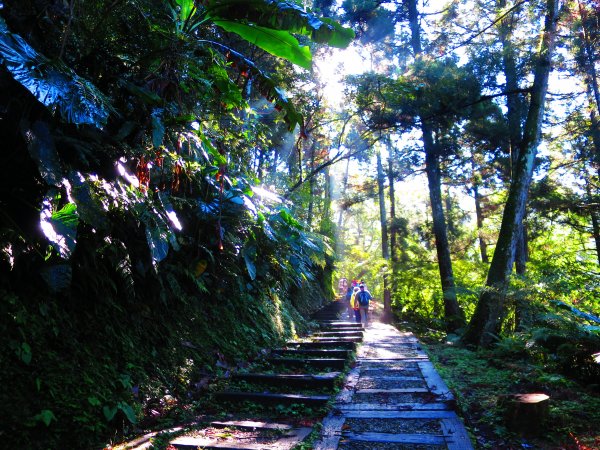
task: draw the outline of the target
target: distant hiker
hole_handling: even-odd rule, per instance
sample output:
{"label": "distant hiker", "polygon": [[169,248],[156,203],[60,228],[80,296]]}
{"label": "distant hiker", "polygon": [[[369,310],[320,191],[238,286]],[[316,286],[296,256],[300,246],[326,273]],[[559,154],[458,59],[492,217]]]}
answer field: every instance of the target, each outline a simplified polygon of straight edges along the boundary
{"label": "distant hiker", "polygon": [[[350,303],[352,308],[352,314],[354,315],[354,319],[356,323],[360,323],[361,321],[361,316],[359,306],[359,304],[356,297],[360,290],[358,286],[353,287],[353,292]],[[350,319],[352,318],[351,316]]]}
{"label": "distant hiker", "polygon": [[349,286],[346,295],[346,302],[348,317],[349,320],[352,320],[354,316],[354,312],[352,298],[356,287],[356,291],[358,291],[358,287],[357,289],[358,283],[354,279]]}
{"label": "distant hiker", "polygon": [[355,296],[355,303],[358,304],[361,317],[361,321],[363,322],[365,327],[367,327],[369,322],[369,318],[368,314],[369,306],[370,301],[372,298],[371,294],[366,290],[365,285],[361,283],[359,286],[359,292]]}

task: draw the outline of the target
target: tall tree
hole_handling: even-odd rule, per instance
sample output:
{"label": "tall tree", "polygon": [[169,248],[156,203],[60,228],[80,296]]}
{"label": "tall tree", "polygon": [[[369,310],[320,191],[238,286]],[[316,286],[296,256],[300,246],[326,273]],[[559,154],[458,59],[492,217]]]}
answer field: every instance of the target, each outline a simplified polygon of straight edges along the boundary
{"label": "tall tree", "polygon": [[[446,223],[443,210],[441,188],[441,179],[439,147],[435,145],[432,126],[426,116],[420,115],[423,145],[425,154],[425,167],[428,183],[434,233],[443,295],[446,326],[448,331],[455,331],[464,326],[465,322],[464,313],[458,303],[448,240]],[[417,0],[407,0],[408,19],[411,35],[411,44],[416,60],[424,58],[421,42],[421,31],[419,22],[420,18],[417,6]]]}
{"label": "tall tree", "polygon": [[473,316],[462,339],[464,343],[486,346],[493,342],[498,334],[504,309],[504,300],[509,283],[522,221],[525,213],[525,206],[541,133],[548,82],[555,46],[559,8],[559,0],[547,0],[545,8],[545,23],[540,38],[540,44],[530,96],[529,109],[519,150],[519,155],[511,182],[507,201],[505,205],[500,232],[486,281],[486,286],[480,296]]}
{"label": "tall tree", "polygon": [[[502,60],[503,72],[505,80],[507,117],[511,162],[511,177],[514,177],[518,159],[518,152],[521,147],[520,142],[522,138],[522,121],[524,106],[519,88],[520,79],[517,64],[517,56],[514,48],[513,37],[515,27],[519,20],[519,16],[522,6],[519,4],[512,7],[510,12],[503,17],[498,23],[498,32],[502,48]],[[527,249],[525,221],[521,221],[520,225],[519,236],[517,241],[515,257],[515,269],[517,274],[524,275],[526,269]],[[498,0],[497,9],[501,13],[507,10],[507,0]]]}
{"label": "tall tree", "polygon": [[[384,172],[380,149],[378,148],[376,152],[377,170],[377,174],[378,196],[380,216],[381,228],[381,238],[382,256],[384,260],[388,261],[388,266],[389,266],[390,258],[388,223],[385,201],[385,174]],[[388,267],[385,267],[386,272],[383,276],[383,280],[384,310],[382,318],[382,321],[387,322],[391,321],[391,293],[389,283]]]}
{"label": "tall tree", "polygon": [[[586,89],[589,113],[589,136],[591,151],[585,152],[582,156],[590,165],[595,166],[596,189],[594,189],[590,174],[587,169],[586,192],[590,205],[598,204],[598,198],[600,194],[598,183],[600,179],[600,83],[598,79],[597,64],[600,59],[600,52],[598,52],[598,44],[600,40],[600,26],[599,22],[600,16],[598,10],[578,0],[577,9],[580,19],[576,22],[579,26],[578,40],[574,40],[574,45],[576,56],[577,71],[583,75],[583,79]],[[600,207],[593,206],[589,208],[592,225],[592,235],[595,241],[599,264],[600,264]]]}

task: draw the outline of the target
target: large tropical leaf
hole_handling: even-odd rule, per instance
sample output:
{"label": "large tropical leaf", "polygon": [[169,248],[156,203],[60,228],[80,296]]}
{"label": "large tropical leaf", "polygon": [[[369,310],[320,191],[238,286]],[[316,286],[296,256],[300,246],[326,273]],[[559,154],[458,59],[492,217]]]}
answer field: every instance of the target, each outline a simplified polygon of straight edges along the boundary
{"label": "large tropical leaf", "polygon": [[105,124],[109,114],[112,110],[107,98],[90,82],[80,77],[72,70],[62,63],[53,61],[40,54],[33,48],[20,36],[9,31],[4,20],[0,17],[0,62],[5,66],[15,79],[34,95],[38,100],[53,111],[57,110],[63,119],[70,123],[81,124],[89,124],[99,127]]}
{"label": "large tropical leaf", "polygon": [[307,69],[310,69],[312,65],[312,56],[308,47],[299,45],[297,39],[285,31],[281,31],[263,27],[253,24],[247,24],[223,20],[214,20],[214,23],[227,31],[235,33],[250,42],[275,56],[286,59],[295,64]]}
{"label": "large tropical leaf", "polygon": [[214,20],[222,19],[227,20],[243,21],[265,27],[308,36],[315,42],[322,43],[332,46],[344,48],[354,39],[354,33],[351,29],[343,27],[331,19],[322,19],[304,10],[298,5],[293,2],[270,0],[207,0],[206,5],[206,10],[209,16]]}

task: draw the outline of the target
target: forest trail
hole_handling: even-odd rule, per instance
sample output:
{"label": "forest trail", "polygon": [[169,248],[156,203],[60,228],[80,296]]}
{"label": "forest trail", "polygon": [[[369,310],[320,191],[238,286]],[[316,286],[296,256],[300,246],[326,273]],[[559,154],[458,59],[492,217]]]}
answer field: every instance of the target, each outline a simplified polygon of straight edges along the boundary
{"label": "forest trail", "polygon": [[[246,401],[268,404],[302,403],[308,405],[324,405],[330,400],[329,393],[354,348],[358,348],[355,361],[344,380],[342,389],[335,398],[333,406],[324,420],[321,434],[311,448],[322,450],[377,450],[382,449],[467,450],[473,448],[463,424],[454,411],[455,400],[412,333],[401,331],[380,321],[381,305],[374,301],[371,324],[365,329],[361,325],[346,321],[345,310],[340,303],[332,302],[313,315],[321,329],[301,341],[288,342],[284,349],[271,349],[272,360],[277,360],[289,368],[297,362],[305,369],[316,362],[317,373],[296,374],[260,373],[241,373],[232,376],[232,381],[242,381],[242,387],[216,393],[216,400],[229,403],[230,420],[199,423],[168,430],[176,435],[168,441],[168,449],[290,450],[297,447],[308,448],[304,442],[311,432],[311,428],[300,425],[290,417],[280,417],[277,421],[245,415],[237,406]],[[143,450],[150,448],[156,432],[126,444],[122,449]],[[308,396],[304,390],[308,385],[314,392]],[[265,390],[259,388],[260,383],[265,385]],[[313,395],[321,390],[323,395]]]}
{"label": "forest trail", "polygon": [[464,450],[473,448],[463,424],[454,411],[455,399],[435,369],[413,334],[409,332],[403,332],[378,320],[381,305],[375,303],[372,321],[365,331],[363,343],[358,350],[356,364],[348,375],[343,389],[337,397],[334,407],[324,421],[320,440],[314,446],[315,450],[343,449],[348,450],[403,449],[437,449]]}

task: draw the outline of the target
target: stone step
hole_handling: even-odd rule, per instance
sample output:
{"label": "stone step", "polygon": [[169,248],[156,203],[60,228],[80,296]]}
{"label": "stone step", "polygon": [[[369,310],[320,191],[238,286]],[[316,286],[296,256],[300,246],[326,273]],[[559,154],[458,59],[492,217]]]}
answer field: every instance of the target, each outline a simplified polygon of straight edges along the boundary
{"label": "stone step", "polygon": [[245,438],[243,442],[239,442],[236,438],[235,433],[231,433],[231,436],[225,436],[218,439],[202,436],[183,436],[173,439],[169,444],[178,449],[183,449],[196,450],[200,448],[206,450],[289,450],[295,447],[309,435],[312,429],[307,427],[295,428],[285,424],[273,424],[261,422],[249,421],[232,421],[230,422],[214,422],[210,425],[215,428],[236,428],[248,432],[262,431],[264,433],[279,433],[271,436],[251,438]]}
{"label": "stone step", "polygon": [[296,355],[317,356],[321,357],[338,358],[349,358],[351,354],[351,350],[347,349],[275,349],[271,351],[271,355],[284,355],[289,356]]}
{"label": "stone step", "polygon": [[343,324],[337,325],[333,324],[321,323],[320,322],[319,327],[321,331],[364,331],[364,327],[360,324]]}
{"label": "stone step", "polygon": [[263,374],[259,373],[235,374],[232,377],[233,380],[239,380],[251,383],[275,385],[282,385],[297,388],[321,388],[330,389],[334,387],[335,383],[341,372],[331,372],[329,373],[316,375],[304,374],[291,375],[283,374]]}
{"label": "stone step", "polygon": [[273,430],[288,431],[294,429],[292,425],[283,423],[267,422],[263,422],[247,420],[241,421],[215,421],[211,422],[210,426],[217,428],[231,428],[242,429],[265,430]]}
{"label": "stone step", "polygon": [[324,336],[310,336],[309,338],[313,341],[317,342],[320,341],[336,341],[336,340],[340,342],[361,342],[363,338],[362,336],[346,336],[342,337]]}
{"label": "stone step", "polygon": [[221,401],[238,402],[247,401],[264,404],[282,404],[286,405],[295,404],[302,404],[308,406],[324,406],[329,400],[331,396],[325,395],[312,395],[290,394],[261,393],[255,392],[226,391],[215,393],[216,398]]}
{"label": "stone step", "polygon": [[307,342],[290,341],[286,343],[286,346],[292,347],[305,348],[341,348],[353,350],[356,349],[356,342],[349,341],[331,340],[322,340],[318,341],[305,341]]}
{"label": "stone step", "polygon": [[383,433],[367,432],[359,433],[343,432],[342,436],[346,439],[352,442],[358,441],[361,442],[367,442],[373,444],[392,444],[421,445],[425,446],[430,445],[441,446],[445,446],[446,442],[444,435],[412,434],[397,434]]}
{"label": "stone step", "polygon": [[355,330],[336,330],[334,331],[320,331],[315,333],[310,337],[329,337],[333,338],[354,337],[358,337],[363,338],[363,331],[359,330],[353,331]]}
{"label": "stone step", "polygon": [[361,323],[357,323],[353,321],[339,320],[335,320],[333,321],[323,321],[318,324],[322,327],[326,326],[345,327],[350,327],[363,328],[362,324]]}
{"label": "stone step", "polygon": [[344,369],[346,363],[346,359],[336,358],[267,358],[266,361],[272,364],[281,365],[287,367],[309,367],[321,369],[322,368],[328,368],[342,370]]}

